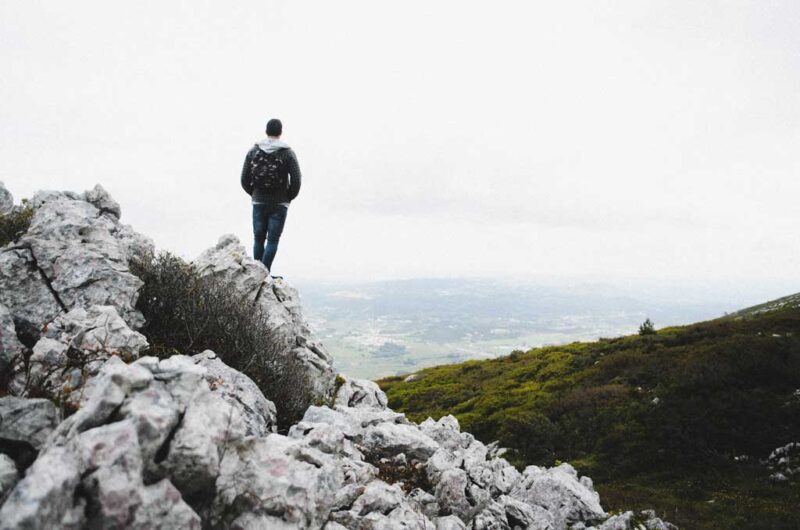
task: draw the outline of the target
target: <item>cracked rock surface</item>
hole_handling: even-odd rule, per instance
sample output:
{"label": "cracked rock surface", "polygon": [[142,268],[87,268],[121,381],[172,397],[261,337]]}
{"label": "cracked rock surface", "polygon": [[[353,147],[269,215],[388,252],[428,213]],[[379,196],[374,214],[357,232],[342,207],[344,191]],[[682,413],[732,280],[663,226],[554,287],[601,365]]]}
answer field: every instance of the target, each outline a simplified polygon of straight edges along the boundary
{"label": "cracked rock surface", "polygon": [[58,315],[75,308],[96,305],[113,306],[131,328],[138,329],[143,323],[143,317],[134,308],[142,282],[128,271],[128,261],[134,252],[153,248],[149,239],[133,231],[119,222],[120,208],[100,185],[81,195],[64,192],[38,192],[32,202],[35,210],[30,227],[17,243],[0,249],[0,303],[6,306],[12,315],[18,330],[34,341],[38,339],[46,325]]}

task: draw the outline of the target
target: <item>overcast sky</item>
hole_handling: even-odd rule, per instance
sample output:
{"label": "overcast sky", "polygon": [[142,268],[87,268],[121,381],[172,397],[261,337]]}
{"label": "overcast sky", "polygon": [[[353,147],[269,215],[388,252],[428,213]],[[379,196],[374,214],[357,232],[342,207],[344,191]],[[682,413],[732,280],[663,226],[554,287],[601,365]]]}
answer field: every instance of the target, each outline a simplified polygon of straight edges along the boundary
{"label": "overcast sky", "polygon": [[250,204],[238,182],[243,157],[272,116],[284,120],[284,139],[296,150],[304,176],[302,193],[292,205],[274,270],[290,277],[368,279],[425,276],[552,276],[673,278],[800,285],[800,1],[575,2],[368,1],[155,2],[1,0],[0,5],[0,177],[19,199],[41,188],[83,190],[101,182],[123,206],[123,220],[154,238],[158,246],[191,258],[230,231],[250,245]]}

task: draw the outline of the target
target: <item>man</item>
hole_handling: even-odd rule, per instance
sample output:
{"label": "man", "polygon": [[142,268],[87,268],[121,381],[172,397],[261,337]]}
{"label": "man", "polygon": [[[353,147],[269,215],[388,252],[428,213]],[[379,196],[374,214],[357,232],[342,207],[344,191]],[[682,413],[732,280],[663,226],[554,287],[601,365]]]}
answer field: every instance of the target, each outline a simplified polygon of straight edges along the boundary
{"label": "man", "polygon": [[289,205],[298,195],[301,185],[301,174],[296,155],[288,145],[280,140],[282,132],[282,122],[277,119],[270,119],[266,127],[267,137],[254,145],[246,155],[241,175],[241,186],[252,198],[252,214],[254,238],[254,259],[261,261],[267,269],[271,270],[286,219]]}

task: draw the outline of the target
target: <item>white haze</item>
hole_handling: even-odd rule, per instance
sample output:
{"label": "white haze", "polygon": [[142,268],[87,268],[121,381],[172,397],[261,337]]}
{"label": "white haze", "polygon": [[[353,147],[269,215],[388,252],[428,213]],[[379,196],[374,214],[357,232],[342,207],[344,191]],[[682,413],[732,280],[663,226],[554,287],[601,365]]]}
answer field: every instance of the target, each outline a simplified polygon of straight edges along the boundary
{"label": "white haze", "polygon": [[101,182],[123,206],[124,220],[154,238],[159,246],[192,258],[224,233],[234,232],[249,246],[249,201],[237,184],[243,156],[273,115],[284,120],[284,139],[296,149],[304,175],[303,191],[291,208],[274,271],[294,278],[363,280],[423,276],[638,278],[697,285],[722,281],[758,291],[765,298],[800,285],[800,3],[795,1],[713,2],[523,2],[419,1],[212,2],[0,1],[0,178],[20,198],[42,188],[82,190]]}

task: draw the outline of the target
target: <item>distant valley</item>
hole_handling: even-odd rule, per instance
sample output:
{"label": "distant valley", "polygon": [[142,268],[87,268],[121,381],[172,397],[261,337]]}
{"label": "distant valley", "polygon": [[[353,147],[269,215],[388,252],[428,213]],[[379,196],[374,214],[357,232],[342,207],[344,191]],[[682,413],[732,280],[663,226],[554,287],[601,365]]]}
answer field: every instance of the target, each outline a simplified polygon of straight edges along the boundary
{"label": "distant valley", "polygon": [[647,290],[636,287],[598,284],[546,285],[484,279],[414,279],[363,283],[333,283],[297,282],[310,324],[334,357],[337,369],[352,376],[372,379],[411,372],[434,365],[489,358],[532,347],[609,337],[635,332],[640,323],[649,317],[659,326],[682,324],[717,317],[744,304],[740,301],[705,295]]}

